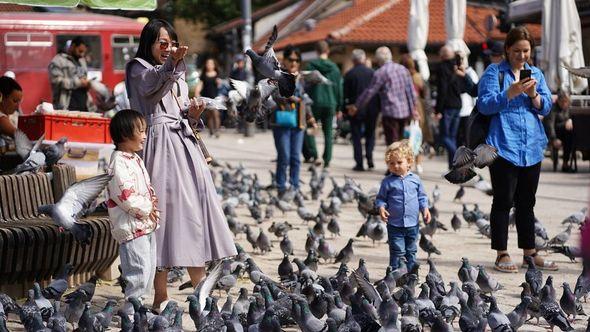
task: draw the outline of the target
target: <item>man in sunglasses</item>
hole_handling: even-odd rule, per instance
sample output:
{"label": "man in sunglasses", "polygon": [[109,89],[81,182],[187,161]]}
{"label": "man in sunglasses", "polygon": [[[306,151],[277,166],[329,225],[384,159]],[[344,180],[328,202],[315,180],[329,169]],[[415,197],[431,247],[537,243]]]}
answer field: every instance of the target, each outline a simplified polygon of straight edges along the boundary
{"label": "man in sunglasses", "polygon": [[60,52],[53,58],[48,67],[52,91],[53,105],[55,110],[66,110],[87,111],[96,109],[88,93],[90,85],[87,75],[88,71],[85,57],[87,50],[86,42],[80,37],[76,37],[66,44],[66,53]]}

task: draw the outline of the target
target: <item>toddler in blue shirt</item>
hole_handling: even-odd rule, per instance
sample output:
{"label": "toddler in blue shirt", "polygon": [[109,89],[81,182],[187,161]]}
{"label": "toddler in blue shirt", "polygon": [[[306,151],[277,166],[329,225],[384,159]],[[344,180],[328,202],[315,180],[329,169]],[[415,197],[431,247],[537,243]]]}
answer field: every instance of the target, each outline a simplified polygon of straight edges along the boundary
{"label": "toddler in blue shirt", "polygon": [[429,223],[431,218],[428,206],[428,198],[419,177],[410,171],[414,158],[412,150],[407,139],[392,144],[386,149],[385,158],[390,174],[383,179],[375,204],[378,209],[382,220],[387,223],[390,255],[390,266],[394,269],[398,269],[400,257],[405,257],[408,269],[412,268],[416,262],[417,242],[419,231],[418,218],[421,211],[425,223]]}

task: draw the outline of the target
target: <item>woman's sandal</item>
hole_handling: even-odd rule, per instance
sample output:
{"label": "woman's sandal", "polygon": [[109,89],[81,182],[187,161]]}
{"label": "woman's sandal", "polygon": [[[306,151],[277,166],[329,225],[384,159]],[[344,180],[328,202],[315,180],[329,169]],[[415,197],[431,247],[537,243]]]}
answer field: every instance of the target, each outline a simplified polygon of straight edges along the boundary
{"label": "woman's sandal", "polygon": [[[540,265],[535,262],[535,264],[536,268],[540,270],[551,271],[556,271],[559,269],[557,265],[553,262],[548,260],[544,260],[542,265]],[[522,267],[524,268],[528,268],[528,264],[524,260],[524,254],[523,256],[523,263]],[[527,256],[529,256],[533,257],[533,262],[536,255],[537,257],[537,252],[534,253]]]}
{"label": "woman's sandal", "polygon": [[505,257],[510,257],[508,253],[504,253],[499,255],[498,255],[496,260],[494,264],[494,269],[501,272],[508,273],[517,273],[518,269],[516,265],[511,261],[507,262],[500,262],[501,259]]}

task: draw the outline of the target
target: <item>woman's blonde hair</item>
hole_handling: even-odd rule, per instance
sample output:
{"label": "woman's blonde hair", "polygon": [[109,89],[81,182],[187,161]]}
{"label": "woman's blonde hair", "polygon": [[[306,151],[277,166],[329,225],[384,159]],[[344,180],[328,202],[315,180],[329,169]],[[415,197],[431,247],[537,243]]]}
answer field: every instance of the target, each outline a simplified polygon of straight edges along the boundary
{"label": "woman's blonde hair", "polygon": [[413,162],[414,158],[413,152],[411,146],[410,148],[409,140],[405,139],[393,143],[387,147],[385,154],[385,162],[388,163],[394,156],[397,157],[406,158],[410,164]]}

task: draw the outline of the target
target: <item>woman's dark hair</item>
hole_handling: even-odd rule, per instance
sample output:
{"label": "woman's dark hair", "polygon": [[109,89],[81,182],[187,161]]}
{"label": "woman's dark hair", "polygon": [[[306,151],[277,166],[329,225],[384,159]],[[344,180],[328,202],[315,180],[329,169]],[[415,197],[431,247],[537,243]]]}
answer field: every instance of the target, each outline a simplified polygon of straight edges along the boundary
{"label": "woman's dark hair", "polygon": [[283,51],[283,58],[287,59],[288,58],[293,54],[295,54],[300,61],[301,59],[301,53],[300,49],[289,44],[290,45],[287,45]]}
{"label": "woman's dark hair", "polygon": [[17,81],[10,77],[6,76],[1,76],[0,79],[0,94],[3,96],[8,96],[15,90],[22,91],[22,87],[17,83]]}
{"label": "woman's dark hair", "polygon": [[530,43],[531,51],[533,50],[535,46],[534,39],[528,30],[525,26],[518,26],[510,30],[506,36],[504,44],[504,53],[506,59],[508,59],[507,49],[519,41],[526,40]]}
{"label": "woman's dark hair", "polygon": [[145,25],[142,31],[140,36],[140,40],[137,52],[135,57],[142,58],[154,66],[156,62],[152,54],[152,46],[155,42],[159,36],[160,30],[162,27],[167,31],[172,41],[177,41],[177,35],[172,26],[167,21],[160,19],[152,19]]}
{"label": "woman's dark hair", "polygon": [[130,109],[125,109],[116,113],[114,117],[111,120],[109,127],[109,131],[112,139],[116,147],[121,143],[128,139],[132,139],[137,129],[138,124],[146,122],[143,116],[140,112]]}

